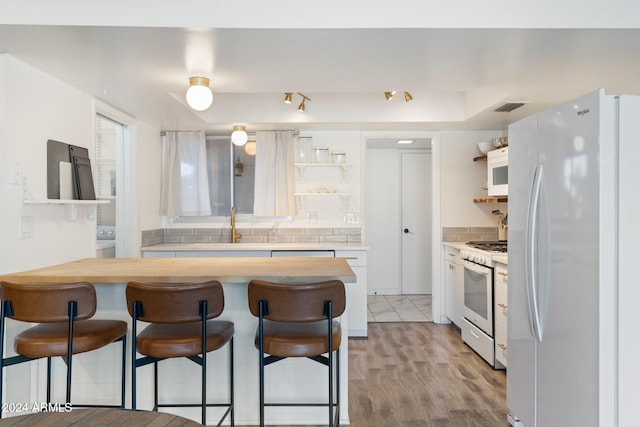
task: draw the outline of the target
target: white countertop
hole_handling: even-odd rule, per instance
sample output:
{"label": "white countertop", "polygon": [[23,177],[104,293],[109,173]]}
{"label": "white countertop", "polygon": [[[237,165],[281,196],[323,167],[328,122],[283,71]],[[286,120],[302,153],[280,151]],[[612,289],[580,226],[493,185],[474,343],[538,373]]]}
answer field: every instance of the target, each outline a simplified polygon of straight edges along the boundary
{"label": "white countertop", "polygon": [[369,247],[361,243],[338,243],[234,243],[166,243],[142,247],[140,251],[228,251],[283,250],[330,250],[359,251],[368,250]]}

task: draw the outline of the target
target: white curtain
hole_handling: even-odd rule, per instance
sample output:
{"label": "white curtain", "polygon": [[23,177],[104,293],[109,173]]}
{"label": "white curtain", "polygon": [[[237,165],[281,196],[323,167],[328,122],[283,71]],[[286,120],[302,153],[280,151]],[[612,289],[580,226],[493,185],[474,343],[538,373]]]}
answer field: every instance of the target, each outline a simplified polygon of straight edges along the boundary
{"label": "white curtain", "polygon": [[292,216],[296,214],[296,208],[294,192],[295,188],[294,173],[294,139],[292,131],[274,131],[262,132],[258,131],[256,135],[255,182],[254,205],[253,216]]}
{"label": "white curtain", "polygon": [[163,159],[160,214],[167,216],[202,216],[211,214],[209,190],[207,171],[207,160],[204,133],[200,131],[188,132],[171,131],[166,133],[163,143]]}

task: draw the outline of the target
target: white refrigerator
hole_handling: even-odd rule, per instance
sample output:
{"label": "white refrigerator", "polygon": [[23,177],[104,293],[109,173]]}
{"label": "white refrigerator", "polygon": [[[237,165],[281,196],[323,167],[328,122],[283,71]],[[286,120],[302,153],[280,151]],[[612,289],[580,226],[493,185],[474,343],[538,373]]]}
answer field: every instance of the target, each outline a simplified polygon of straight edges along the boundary
{"label": "white refrigerator", "polygon": [[640,407],[640,333],[635,325],[640,320],[640,275],[632,270],[634,264],[640,265],[633,252],[640,236],[640,100],[634,96],[611,96],[600,90],[509,125],[509,235],[508,344],[507,403],[511,425],[521,427],[611,427],[640,425],[637,414]]}

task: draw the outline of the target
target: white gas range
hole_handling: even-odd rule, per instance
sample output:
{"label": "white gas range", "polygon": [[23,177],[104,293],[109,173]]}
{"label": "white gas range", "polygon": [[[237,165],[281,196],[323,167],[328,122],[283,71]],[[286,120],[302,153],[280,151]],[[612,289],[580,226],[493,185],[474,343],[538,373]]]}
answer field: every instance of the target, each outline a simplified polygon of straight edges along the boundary
{"label": "white gas range", "polygon": [[493,311],[494,297],[494,285],[493,268],[495,264],[493,256],[497,254],[506,254],[507,248],[507,241],[497,242],[468,242],[465,247],[461,249],[460,254],[463,261],[464,273],[464,283],[462,337],[464,341],[492,366],[496,367],[494,344],[494,315]]}

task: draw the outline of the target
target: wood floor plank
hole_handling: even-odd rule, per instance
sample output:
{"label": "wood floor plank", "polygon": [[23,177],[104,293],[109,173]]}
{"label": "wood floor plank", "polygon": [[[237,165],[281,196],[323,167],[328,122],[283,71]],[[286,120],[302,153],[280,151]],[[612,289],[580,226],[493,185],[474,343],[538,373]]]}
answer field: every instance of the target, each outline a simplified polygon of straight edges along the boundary
{"label": "wood floor plank", "polygon": [[355,427],[419,426],[425,427],[508,427],[505,397],[506,377],[504,371],[495,371],[483,360],[461,341],[459,332],[450,326],[430,323],[404,323],[369,323],[369,338],[365,340],[350,340],[349,345],[349,393],[351,425]]}
{"label": "wood floor plank", "polygon": [[422,322],[401,322],[397,323],[368,323],[368,339],[349,339],[349,413],[352,427],[511,427],[507,421],[505,371],[494,370],[481,358],[462,342],[459,332],[453,326]]}

